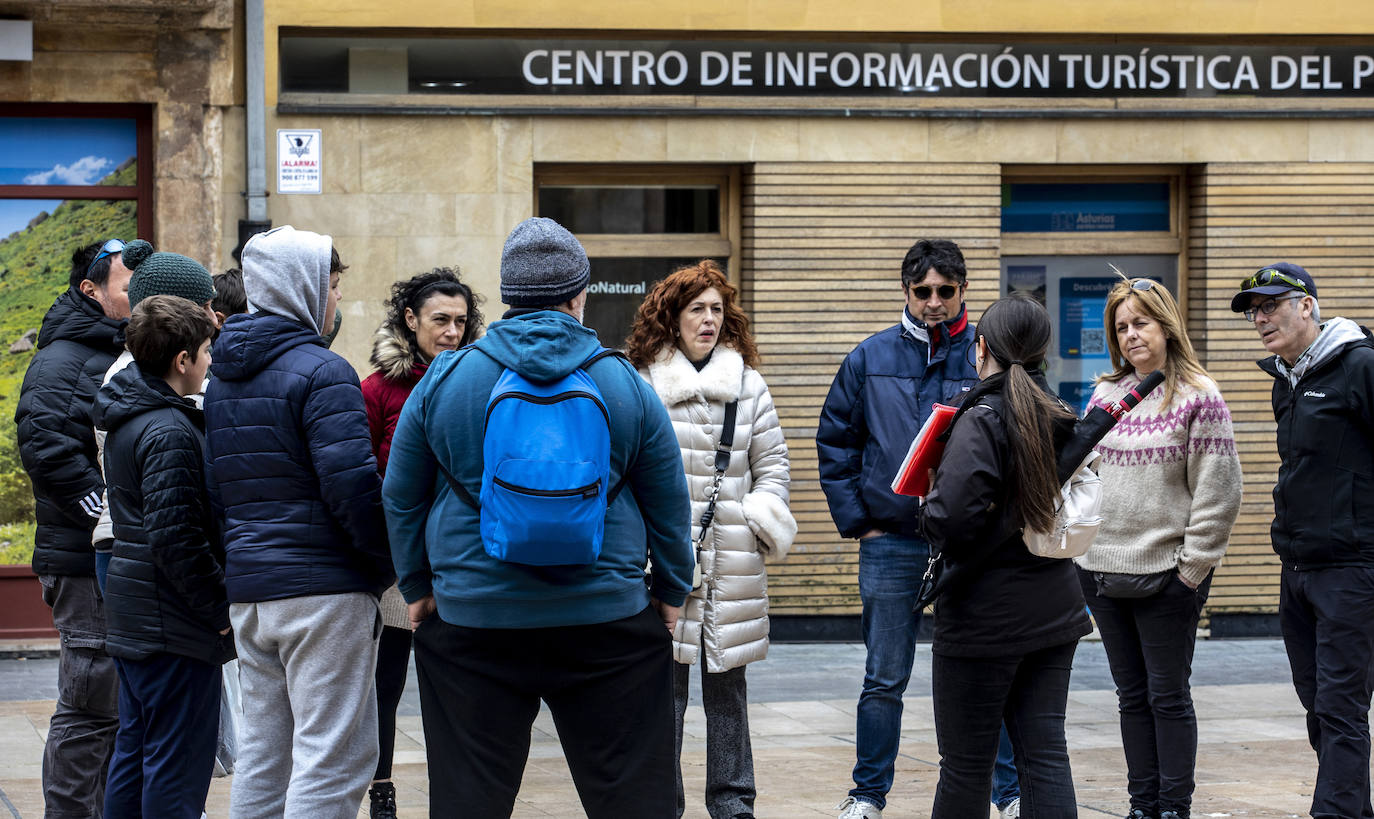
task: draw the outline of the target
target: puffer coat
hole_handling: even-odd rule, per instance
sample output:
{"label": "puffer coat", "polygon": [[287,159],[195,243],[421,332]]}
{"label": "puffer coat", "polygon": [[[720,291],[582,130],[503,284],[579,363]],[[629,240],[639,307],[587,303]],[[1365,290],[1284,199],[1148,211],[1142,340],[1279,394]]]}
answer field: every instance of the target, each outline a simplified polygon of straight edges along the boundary
{"label": "puffer coat", "polygon": [[787,449],[773,401],[761,374],[745,365],[738,351],[718,345],[700,373],[676,346],[665,348],[646,370],[641,370],[667,408],[681,451],[691,499],[692,538],[695,544],[715,475],[715,452],[722,433],[726,402],[739,400],[730,465],[722,481],[714,518],[697,558],[702,582],[688,598],[674,634],[674,657],[679,663],[696,664],[704,650],[707,672],[720,673],[766,657],[769,631],[765,555],[784,558],[796,534],[796,524],[788,508],[789,463]]}

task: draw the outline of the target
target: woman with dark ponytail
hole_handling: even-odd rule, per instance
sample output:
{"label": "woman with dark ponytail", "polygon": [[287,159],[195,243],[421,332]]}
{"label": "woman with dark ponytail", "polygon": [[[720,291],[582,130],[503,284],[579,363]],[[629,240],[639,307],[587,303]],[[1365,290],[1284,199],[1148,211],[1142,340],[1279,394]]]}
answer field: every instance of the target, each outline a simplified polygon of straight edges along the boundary
{"label": "woman with dark ponytail", "polygon": [[1050,392],[1041,370],[1051,337],[1050,317],[1036,300],[1014,296],[994,303],[978,321],[975,345],[980,384],[968,394],[954,420],[949,441],[920,517],[925,536],[942,557],[952,578],[936,605],[932,668],[936,728],[941,761],[932,817],[946,819],[985,815],[1002,721],[1014,745],[1021,790],[1021,815],[1053,819],[1077,815],[1064,728],[1070,670],[1078,639],[1091,631],[1072,561],[1035,557],[1022,540],[1022,529],[1049,530],[1060,488],[1055,473],[1056,453],[1071,434],[1075,417]]}

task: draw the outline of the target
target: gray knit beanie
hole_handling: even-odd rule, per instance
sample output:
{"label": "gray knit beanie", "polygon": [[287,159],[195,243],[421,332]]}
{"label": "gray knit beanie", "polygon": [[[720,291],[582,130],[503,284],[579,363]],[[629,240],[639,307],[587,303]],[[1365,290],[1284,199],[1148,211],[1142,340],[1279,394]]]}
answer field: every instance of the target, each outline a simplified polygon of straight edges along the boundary
{"label": "gray knit beanie", "polygon": [[133,272],[127,289],[131,309],[149,295],[166,295],[184,297],[199,306],[214,298],[215,292],[211,275],[200,263],[183,255],[167,252],[154,252],[152,246],[144,240],[136,240],[127,244],[122,254],[122,263]]}
{"label": "gray knit beanie", "polygon": [[590,266],[584,248],[569,231],[550,218],[536,217],[524,220],[510,233],[503,248],[500,271],[501,300],[512,307],[540,307],[556,305],[569,301],[584,289],[590,281]]}

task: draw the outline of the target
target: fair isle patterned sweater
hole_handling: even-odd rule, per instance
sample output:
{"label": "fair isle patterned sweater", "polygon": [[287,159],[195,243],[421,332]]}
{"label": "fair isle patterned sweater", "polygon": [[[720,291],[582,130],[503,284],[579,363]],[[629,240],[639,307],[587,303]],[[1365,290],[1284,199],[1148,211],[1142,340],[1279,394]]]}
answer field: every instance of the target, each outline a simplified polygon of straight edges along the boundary
{"label": "fair isle patterned sweater", "polygon": [[[1193,584],[1200,583],[1223,558],[1241,504],[1242,476],[1229,409],[1213,380],[1202,378],[1203,388],[1183,383],[1165,408],[1163,386],[1155,391],[1119,421],[1095,449],[1102,454],[1099,471],[1103,482],[1102,525],[1089,551],[1075,562],[1089,571],[1148,574],[1174,569]],[[1089,405],[1099,407],[1118,400],[1141,380],[1132,373],[1116,383],[1099,382]]]}

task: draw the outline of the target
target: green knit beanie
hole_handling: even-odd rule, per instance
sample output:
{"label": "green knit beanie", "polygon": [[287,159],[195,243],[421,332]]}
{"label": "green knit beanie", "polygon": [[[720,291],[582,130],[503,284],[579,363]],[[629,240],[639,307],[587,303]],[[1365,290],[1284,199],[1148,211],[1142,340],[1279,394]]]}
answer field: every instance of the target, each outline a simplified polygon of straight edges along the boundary
{"label": "green knit beanie", "polygon": [[144,240],[136,240],[127,244],[121,255],[123,264],[132,271],[128,289],[129,301],[131,309],[146,297],[154,295],[169,295],[183,297],[200,306],[214,298],[215,292],[211,275],[201,264],[188,257],[169,252],[154,252],[152,246]]}

